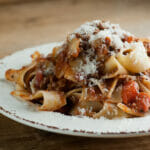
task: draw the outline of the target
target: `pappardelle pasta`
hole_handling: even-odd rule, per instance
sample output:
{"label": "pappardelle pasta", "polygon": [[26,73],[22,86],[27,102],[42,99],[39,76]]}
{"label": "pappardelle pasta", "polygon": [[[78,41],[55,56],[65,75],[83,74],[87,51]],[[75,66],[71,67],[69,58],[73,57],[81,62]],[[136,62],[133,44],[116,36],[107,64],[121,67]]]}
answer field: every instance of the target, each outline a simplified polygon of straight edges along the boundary
{"label": "pappardelle pasta", "polygon": [[94,118],[106,117],[106,118],[111,119],[119,117],[139,117],[143,116],[149,112],[150,104],[150,41],[147,39],[141,39],[136,37],[125,30],[121,29],[119,25],[99,20],[94,20],[96,21],[86,23],[81,26],[71,34],[69,34],[61,46],[54,47],[52,52],[46,56],[36,51],[32,56],[32,63],[18,70],[12,69],[7,70],[6,75],[6,79],[15,83],[15,90],[10,93],[14,96],[33,103],[38,107],[40,111],[53,111],[62,113],[68,115],[73,115],[88,116]]}

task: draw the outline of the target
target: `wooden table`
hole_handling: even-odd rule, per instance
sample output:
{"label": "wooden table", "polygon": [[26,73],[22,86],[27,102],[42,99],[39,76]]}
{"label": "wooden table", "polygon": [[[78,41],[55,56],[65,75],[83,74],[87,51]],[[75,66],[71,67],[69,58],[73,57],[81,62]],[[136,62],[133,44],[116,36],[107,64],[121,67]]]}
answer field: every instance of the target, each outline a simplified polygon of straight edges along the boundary
{"label": "wooden table", "polygon": [[[15,0],[15,3],[11,2],[14,0],[8,0],[2,3],[0,1],[0,58],[1,58],[13,52],[24,48],[51,42],[56,41],[60,41],[64,39],[67,33],[71,32],[74,29],[86,21],[97,19],[109,20],[115,23],[119,23],[123,27],[141,37],[148,36],[150,35],[150,16],[150,0],[123,0],[125,1],[117,0],[90,0],[75,0],[37,1],[31,0],[33,1],[23,0],[25,1]],[[150,150],[150,137],[144,137],[124,139],[98,139],[88,138],[74,137],[54,134],[42,131],[22,125],[13,121],[12,121],[1,115],[0,116],[0,150],[28,150],[26,149],[38,150],[49,149],[54,150],[61,149],[67,150],[88,149],[115,150],[119,149],[124,150],[128,149],[137,150]]]}

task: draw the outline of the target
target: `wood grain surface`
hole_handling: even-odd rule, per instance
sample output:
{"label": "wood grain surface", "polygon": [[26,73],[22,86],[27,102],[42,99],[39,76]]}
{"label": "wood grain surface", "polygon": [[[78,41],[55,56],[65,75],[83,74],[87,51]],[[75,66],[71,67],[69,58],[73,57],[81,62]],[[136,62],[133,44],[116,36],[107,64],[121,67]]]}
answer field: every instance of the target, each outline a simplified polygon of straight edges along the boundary
{"label": "wood grain surface", "polygon": [[[90,21],[94,19],[98,19],[109,20],[115,23],[119,23],[123,27],[128,30],[140,37],[146,37],[150,36],[150,0],[79,0],[74,0],[38,1],[33,0],[29,1],[22,1],[16,0],[14,4],[11,0],[7,0],[7,3],[0,3],[0,58],[12,53],[21,49],[55,41],[60,41],[64,39],[68,33],[72,32],[78,26],[86,21]],[[0,114],[0,150],[44,150],[48,149],[53,150],[85,150],[89,149],[110,150],[115,150],[119,149],[124,150],[128,149],[137,150],[150,150],[150,136],[146,137],[133,138],[113,139],[100,139],[88,138],[74,137],[55,134],[42,131],[29,127],[20,124],[10,120]],[[142,127],[143,122],[141,122]]]}

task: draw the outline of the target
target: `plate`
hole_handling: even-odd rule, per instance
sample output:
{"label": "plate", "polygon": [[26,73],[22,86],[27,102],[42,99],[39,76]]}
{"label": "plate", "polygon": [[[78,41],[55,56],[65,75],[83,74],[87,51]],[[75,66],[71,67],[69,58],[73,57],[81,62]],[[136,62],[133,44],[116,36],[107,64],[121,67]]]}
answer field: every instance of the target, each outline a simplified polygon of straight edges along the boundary
{"label": "plate", "polygon": [[111,120],[105,119],[107,118],[94,119],[86,117],[72,116],[68,116],[58,113],[54,112],[42,111],[38,111],[35,106],[24,101],[19,100],[10,95],[10,92],[14,89],[13,85],[5,80],[5,71],[10,68],[18,69],[22,66],[30,63],[31,61],[30,55],[37,50],[45,55],[51,52],[53,47],[62,44],[62,42],[58,43],[52,43],[31,48],[26,49],[15,53],[0,60],[0,113],[13,120],[26,125],[39,129],[56,133],[79,136],[92,137],[114,138],[123,137],[132,137],[137,136],[150,135],[150,116],[147,116],[139,118],[124,118]]}

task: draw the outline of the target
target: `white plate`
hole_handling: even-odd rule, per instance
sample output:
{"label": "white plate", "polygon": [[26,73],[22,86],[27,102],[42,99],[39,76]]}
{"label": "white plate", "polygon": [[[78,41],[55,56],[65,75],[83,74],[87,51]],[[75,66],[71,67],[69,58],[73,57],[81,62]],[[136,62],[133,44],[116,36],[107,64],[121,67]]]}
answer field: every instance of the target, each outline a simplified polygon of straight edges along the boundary
{"label": "white plate", "polygon": [[141,118],[120,119],[110,120],[103,118],[97,119],[93,119],[86,117],[78,117],[66,116],[62,114],[53,112],[44,112],[38,111],[34,105],[29,104],[26,102],[18,100],[10,95],[10,93],[14,88],[12,84],[5,81],[4,75],[6,70],[10,68],[18,68],[31,62],[30,56],[34,51],[38,51],[45,54],[50,53],[53,47],[62,43],[52,43],[50,44],[44,45],[31,48],[20,51],[10,56],[5,57],[5,58],[0,60],[0,113],[16,121],[29,126],[47,131],[64,134],[80,136],[93,137],[130,137],[135,136],[150,135],[150,116],[141,117]]}

